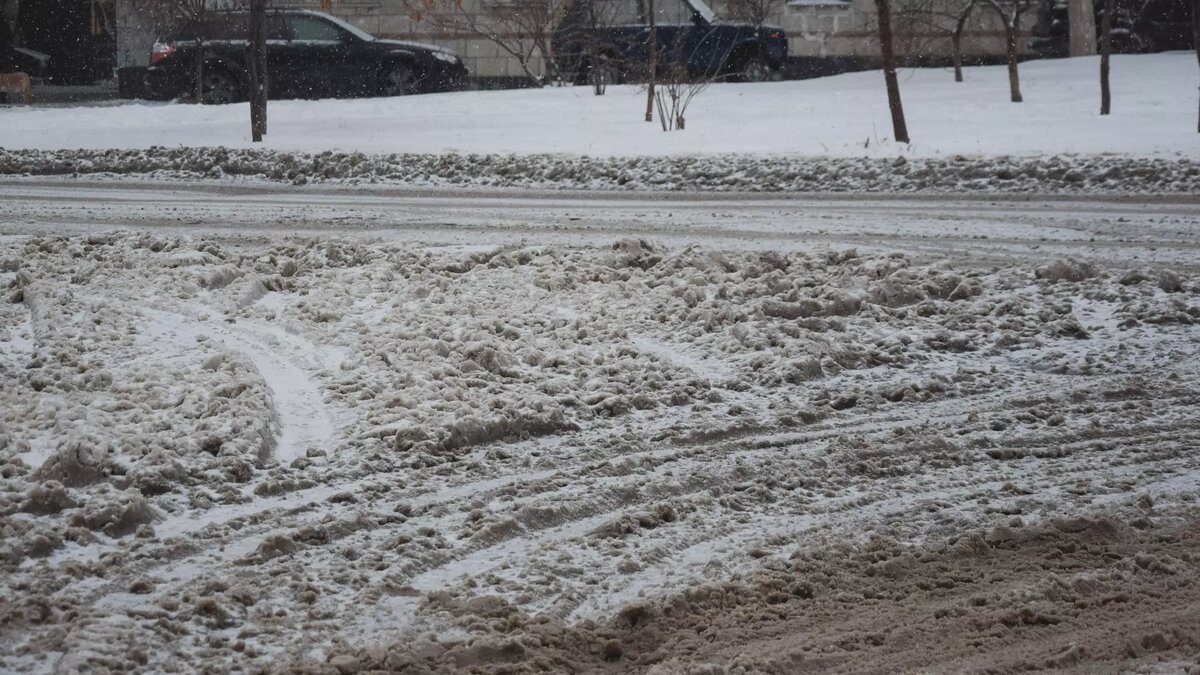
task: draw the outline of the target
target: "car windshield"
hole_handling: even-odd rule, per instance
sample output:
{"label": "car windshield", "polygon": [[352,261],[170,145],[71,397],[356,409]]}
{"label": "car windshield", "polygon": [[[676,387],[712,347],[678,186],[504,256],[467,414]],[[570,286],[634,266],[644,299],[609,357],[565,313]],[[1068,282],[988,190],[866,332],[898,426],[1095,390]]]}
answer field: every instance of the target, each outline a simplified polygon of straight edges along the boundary
{"label": "car windshield", "polygon": [[350,23],[336,17],[327,15],[320,15],[324,18],[351,33],[360,39],[367,41],[375,41],[375,37]]}

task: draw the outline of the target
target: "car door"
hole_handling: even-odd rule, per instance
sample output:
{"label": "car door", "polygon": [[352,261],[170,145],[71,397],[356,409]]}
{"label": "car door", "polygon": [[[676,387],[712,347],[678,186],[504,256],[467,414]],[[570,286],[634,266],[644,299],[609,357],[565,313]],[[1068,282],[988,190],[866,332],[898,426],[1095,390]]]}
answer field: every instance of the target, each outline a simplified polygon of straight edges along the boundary
{"label": "car door", "polygon": [[351,74],[348,70],[351,60],[349,35],[333,23],[313,14],[287,14],[286,18],[290,34],[289,53],[296,74],[295,81],[298,96],[313,98],[335,95],[342,92],[344,83]]}

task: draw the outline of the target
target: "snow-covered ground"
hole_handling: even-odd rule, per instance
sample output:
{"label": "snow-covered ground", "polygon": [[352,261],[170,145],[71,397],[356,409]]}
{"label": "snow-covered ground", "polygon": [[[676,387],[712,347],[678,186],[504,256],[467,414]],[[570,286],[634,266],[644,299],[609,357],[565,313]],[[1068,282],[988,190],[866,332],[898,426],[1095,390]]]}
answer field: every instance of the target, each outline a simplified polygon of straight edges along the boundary
{"label": "snow-covered ground", "polygon": [[[1099,117],[1097,58],[1034,61],[1020,66],[1025,103],[1010,104],[1004,67],[968,67],[965,82],[956,85],[947,69],[905,69],[900,77],[912,146],[892,143],[890,121],[880,73],[867,72],[796,82],[715,85],[692,103],[685,132],[665,133],[642,121],[642,95],[635,86],[616,86],[601,98],[582,87],[492,92],[465,92],[404,98],[343,101],[273,101],[267,149],[318,152],[327,150],[377,153],[562,153],[601,156],[648,156],[735,153],[845,157],[896,156],[1099,154],[1200,157],[1200,145],[1195,136],[1197,66],[1194,53],[1116,56],[1113,61],[1114,114]],[[201,146],[249,147],[247,105],[211,107],[149,104],[112,107],[49,109],[11,107],[0,112],[0,148],[72,149]]]}
{"label": "snow-covered ground", "polygon": [[[938,646],[966,658],[984,644],[998,660],[1024,649],[1046,660],[1075,643],[1080,664],[1190,653],[1195,623],[1175,615],[1160,591],[1170,585],[1177,607],[1196,607],[1199,559],[1181,550],[1199,486],[1200,280],[1182,257],[1140,258],[1195,229],[1169,209],[1145,216],[1141,244],[1127,244],[1129,220],[1085,216],[1073,227],[1033,227],[1045,205],[940,212],[917,236],[871,234],[869,251],[853,251],[830,204],[826,240],[763,250],[716,226],[723,205],[713,201],[707,217],[633,204],[671,244],[584,231],[546,243],[503,243],[503,233],[469,229],[461,241],[388,236],[344,219],[364,206],[347,196],[337,219],[297,198],[269,232],[160,221],[176,204],[145,187],[131,192],[123,211],[135,230],[80,227],[87,213],[64,208],[44,224],[23,210],[0,239],[0,594],[0,664],[5,670],[64,671],[323,667],[328,671],[468,668],[683,672],[708,664],[762,664],[812,647],[794,624],[774,648],[745,653],[741,641],[767,639],[780,621],[853,610],[854,627],[829,638],[820,658],[864,658],[906,642],[876,616],[876,603],[924,594],[914,626],[959,621],[980,636]],[[1133,655],[1103,634],[1110,596],[1141,625],[1160,626]],[[290,195],[278,189],[275,200],[245,195],[246,209],[285,208]],[[83,192],[76,201],[101,219],[115,207],[89,205],[101,192]],[[1037,643],[1024,627],[1052,626],[1063,639]],[[323,232],[283,229],[308,219]]]}
{"label": "snow-covered ground", "polygon": [[[699,101],[683,134],[663,134],[624,115],[637,110],[632,89],[596,99],[582,89],[460,94],[389,100],[273,103],[271,152],[178,147],[142,152],[146,144],[242,145],[243,107],[144,106],[3,113],[0,148],[120,147],[121,152],[0,150],[0,174],[150,174],[168,181],[23,176],[0,179],[0,671],[552,672],[681,673],[1117,671],[1194,672],[1200,642],[1200,247],[1192,56],[1119,57],[1115,116],[1093,115],[1092,59],[1025,64],[1026,104],[1007,104],[1001,69],[971,69],[961,87],[939,70],[906,74],[914,148],[888,144],[877,72],[799,83],[716,87]],[[454,150],[659,155],[609,158],[445,155]],[[714,195],[715,191],[918,191],[920,195]],[[1035,196],[1033,192],[1140,193],[1144,195]],[[415,188],[433,182],[486,187]]]}

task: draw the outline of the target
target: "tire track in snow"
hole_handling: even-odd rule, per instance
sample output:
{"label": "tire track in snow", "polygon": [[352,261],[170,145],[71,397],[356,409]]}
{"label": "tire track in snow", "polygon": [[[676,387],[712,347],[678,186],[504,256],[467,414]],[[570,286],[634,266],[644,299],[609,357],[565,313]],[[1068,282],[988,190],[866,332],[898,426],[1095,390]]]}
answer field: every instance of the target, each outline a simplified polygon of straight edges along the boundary
{"label": "tire track in snow", "polygon": [[314,379],[269,343],[279,341],[277,335],[264,338],[252,331],[228,327],[214,320],[195,319],[184,314],[154,309],[145,309],[154,320],[147,324],[146,335],[155,342],[164,342],[185,349],[194,349],[196,339],[203,336],[216,340],[226,348],[244,355],[252,362],[272,393],[272,403],[278,426],[274,454],[276,461],[286,463],[303,456],[310,447],[329,451],[335,448],[337,440],[336,424]]}

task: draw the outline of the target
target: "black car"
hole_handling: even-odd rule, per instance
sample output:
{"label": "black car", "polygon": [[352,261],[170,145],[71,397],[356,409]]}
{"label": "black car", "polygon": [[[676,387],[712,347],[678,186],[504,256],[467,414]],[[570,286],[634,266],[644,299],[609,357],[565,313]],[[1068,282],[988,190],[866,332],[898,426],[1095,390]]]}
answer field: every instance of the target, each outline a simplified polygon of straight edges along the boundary
{"label": "black car", "polygon": [[[782,68],[787,58],[788,44],[784,31],[777,27],[720,21],[703,0],[660,0],[656,14],[656,51],[659,68],[683,67],[692,77],[718,80],[723,79],[754,82],[772,79]],[[612,70],[611,79],[619,82],[643,76],[648,57],[649,22],[642,3],[635,0],[573,0],[554,37],[554,43],[560,71],[579,82],[586,80],[591,69],[601,67]]]}
{"label": "black car", "polygon": [[[376,38],[335,17],[313,11],[281,11],[268,13],[266,25],[267,57],[271,98],[306,98],[364,96],[391,96],[460,89],[466,81],[467,71],[460,57],[448,50],[435,46]],[[190,22],[154,44],[146,83],[157,98],[193,97],[196,87],[196,49],[203,49],[203,90],[206,103],[228,103],[247,99],[248,12],[213,12],[201,22]]]}

